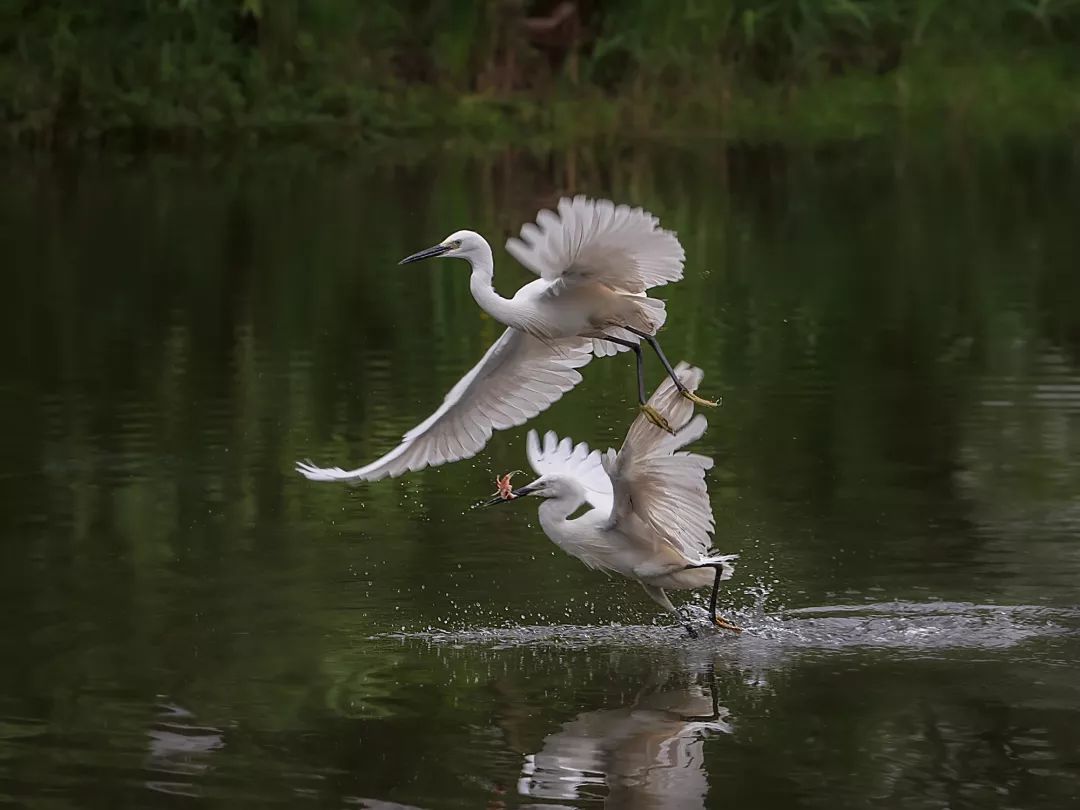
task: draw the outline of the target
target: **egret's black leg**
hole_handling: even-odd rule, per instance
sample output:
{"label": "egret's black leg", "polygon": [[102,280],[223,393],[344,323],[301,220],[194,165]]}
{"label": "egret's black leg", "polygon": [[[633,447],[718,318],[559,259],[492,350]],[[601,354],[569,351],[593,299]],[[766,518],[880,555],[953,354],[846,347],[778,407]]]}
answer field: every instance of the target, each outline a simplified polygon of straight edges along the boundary
{"label": "egret's black leg", "polygon": [[709,608],[710,615],[715,617],[717,608],[717,602],[722,569],[719,567],[714,567],[714,581],[711,593]]}
{"label": "egret's black leg", "polygon": [[656,353],[666,371],[676,385],[681,391],[686,390],[686,388],[676,375],[673,368],[659,344],[658,340],[654,336],[630,326],[626,326],[627,331],[631,332],[646,340]]}
{"label": "egret's black leg", "polygon": [[712,713],[710,720],[717,720],[720,716],[717,687],[715,680],[715,670],[711,664],[708,671],[709,688],[710,692]]}
{"label": "egret's black leg", "polygon": [[694,628],[692,619],[681,610],[681,609],[675,611],[688,635],[691,638],[696,639],[700,636],[695,628]]}
{"label": "egret's black leg", "polygon": [[714,568],[715,576],[710,601],[710,613],[713,623],[720,627],[742,633],[742,628],[739,627],[717,615],[717,601],[723,568],[723,564],[715,564],[710,567]]}
{"label": "egret's black leg", "polygon": [[692,565],[686,567],[691,569],[700,568],[713,568],[715,575],[710,599],[709,610],[711,620],[716,626],[736,632],[741,633],[743,629],[717,615],[717,602],[720,584],[722,579],[723,567],[723,563],[711,563],[704,565]]}
{"label": "egret's black leg", "polygon": [[655,336],[649,334],[629,326],[624,326],[627,330],[647,341],[659,358],[666,372],[683,396],[697,404],[715,407],[718,403],[701,398],[687,388],[678,377]]}
{"label": "egret's black leg", "polygon": [[603,339],[607,340],[618,345],[624,346],[634,351],[636,359],[636,369],[639,404],[643,413],[650,422],[664,430],[674,435],[675,433],[667,419],[658,411],[647,403],[647,399],[644,378],[643,353],[639,344],[620,338],[605,335]]}
{"label": "egret's black leg", "polygon": [[649,597],[666,611],[675,615],[677,619],[683,626],[691,638],[698,638],[697,632],[693,626],[690,618],[684,614],[683,610],[677,608],[672,604],[662,588],[654,585],[650,585],[643,581],[639,582]]}
{"label": "egret's black leg", "polygon": [[689,722],[693,721],[700,722],[716,721],[720,719],[720,707],[718,697],[718,693],[715,680],[715,669],[710,665],[708,669],[708,682],[710,694],[712,711],[710,715],[696,715],[682,716],[683,720]]}

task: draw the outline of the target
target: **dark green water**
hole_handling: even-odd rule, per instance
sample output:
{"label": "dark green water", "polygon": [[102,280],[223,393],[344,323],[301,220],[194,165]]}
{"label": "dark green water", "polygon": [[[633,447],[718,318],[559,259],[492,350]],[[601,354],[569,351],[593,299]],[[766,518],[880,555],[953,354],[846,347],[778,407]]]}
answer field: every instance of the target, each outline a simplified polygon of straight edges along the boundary
{"label": "dark green water", "polygon": [[[764,807],[1063,808],[1080,800],[1080,167],[1071,153],[978,155],[957,151],[907,156],[694,152],[468,162],[451,158],[409,166],[354,160],[157,161],[53,167],[10,163],[0,170],[0,252],[4,265],[0,569],[0,802],[43,808],[299,806],[463,808],[607,806],[621,808]],[[644,204],[680,233],[688,254],[687,280],[661,293],[669,302],[666,351],[705,368],[704,394],[724,397],[700,449],[717,458],[710,482],[721,549],[743,555],[722,601],[748,632],[687,641],[633,583],[606,578],[559,554],[538,529],[533,503],[473,513],[496,473],[524,466],[523,429],[499,434],[476,460],[353,489],[304,481],[291,471],[296,458],[352,466],[377,456],[428,413],[501,330],[471,302],[463,263],[396,266],[397,259],[466,226],[501,240],[567,189]],[[618,443],[634,413],[632,362],[623,356],[590,364],[584,384],[531,424],[603,446]],[[505,294],[531,278],[498,250],[496,284]]]}

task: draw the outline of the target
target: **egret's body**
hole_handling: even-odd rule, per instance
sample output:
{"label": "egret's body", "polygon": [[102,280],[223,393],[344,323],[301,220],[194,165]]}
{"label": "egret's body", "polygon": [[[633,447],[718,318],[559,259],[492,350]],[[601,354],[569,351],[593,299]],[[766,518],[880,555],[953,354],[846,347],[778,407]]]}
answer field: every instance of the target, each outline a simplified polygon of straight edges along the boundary
{"label": "egret's body", "polygon": [[[539,478],[506,497],[501,495],[487,502],[489,506],[533,494],[544,499],[538,509],[541,528],[556,545],[591,568],[616,573],[641,583],[650,597],[667,610],[677,614],[664,589],[694,589],[712,584],[712,618],[720,627],[739,629],[716,616],[715,607],[719,582],[731,577],[735,555],[717,555],[711,548],[711,534],[715,525],[704,478],[712,459],[680,450],[703,434],[708,422],[702,415],[693,416],[693,407],[669,378],[658,388],[649,402],[674,423],[686,425],[674,436],[653,429],[642,415],[633,422],[621,449],[603,454],[547,432],[542,445],[535,430],[527,435],[527,457]],[[702,376],[701,370],[680,364],[675,376],[690,390],[695,390]],[[591,508],[578,518],[570,517],[587,503]]]}
{"label": "egret's body", "polygon": [[[617,291],[599,283],[582,283],[568,287],[560,280],[539,279],[523,286],[508,300],[494,290],[490,249],[484,240],[487,255],[474,262],[470,282],[470,289],[474,298],[484,311],[504,325],[544,341],[585,337],[605,340],[610,331],[623,327],[630,326],[652,334],[664,324],[664,302],[641,295]],[[461,231],[457,236],[467,233],[481,241],[480,235]]]}
{"label": "egret's body", "polygon": [[[484,356],[451,390],[434,414],[408,433],[396,448],[374,462],[356,469],[320,468],[308,463],[297,464],[298,472],[315,481],[375,480],[470,457],[480,452],[494,431],[520,425],[547,408],[582,379],[578,370],[594,357],[630,350],[636,352],[639,396],[644,413],[653,423],[671,432],[671,425],[655,409],[645,403],[640,340],[650,343],[671,375],[672,371],[654,336],[666,320],[665,302],[647,297],[647,289],[682,279],[684,252],[675,235],[658,227],[658,220],[642,210],[582,198],[560,200],[557,215],[545,210],[505,245],[511,254],[541,278],[521,287],[512,298],[502,297],[493,287],[494,264],[490,245],[475,231],[458,231],[436,246],[404,259],[403,263],[439,256],[462,258],[471,266],[470,291],[482,310],[508,328]],[[684,396],[702,404],[713,404],[680,387]]]}

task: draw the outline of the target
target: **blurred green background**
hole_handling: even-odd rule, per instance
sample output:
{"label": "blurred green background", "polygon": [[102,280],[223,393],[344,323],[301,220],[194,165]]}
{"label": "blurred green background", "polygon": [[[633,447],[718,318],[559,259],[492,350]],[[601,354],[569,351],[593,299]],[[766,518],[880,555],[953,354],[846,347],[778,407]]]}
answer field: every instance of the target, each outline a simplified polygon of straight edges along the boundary
{"label": "blurred green background", "polygon": [[812,142],[943,130],[986,138],[1075,134],[1080,123],[1080,5],[1073,0],[527,0],[121,0],[107,2],[8,0],[0,8],[0,130],[9,142],[38,145],[102,142],[128,145],[307,140],[337,146],[430,136],[472,147],[497,141],[538,146],[610,139],[666,139],[705,135],[739,139]]}

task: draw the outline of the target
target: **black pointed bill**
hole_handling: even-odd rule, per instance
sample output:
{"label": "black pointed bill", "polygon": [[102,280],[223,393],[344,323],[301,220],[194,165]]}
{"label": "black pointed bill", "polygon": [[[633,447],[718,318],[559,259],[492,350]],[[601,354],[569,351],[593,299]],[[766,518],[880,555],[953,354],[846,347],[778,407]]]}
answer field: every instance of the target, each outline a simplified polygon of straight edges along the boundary
{"label": "black pointed bill", "polygon": [[535,487],[529,485],[511,491],[511,498],[505,498],[501,495],[496,495],[486,501],[477,504],[475,508],[483,508],[503,503],[508,503],[520,498],[528,495],[535,491]]}
{"label": "black pointed bill", "polygon": [[398,265],[403,265],[420,261],[440,256],[452,249],[452,245],[444,244],[440,244],[436,245],[408,256],[400,261]]}

